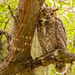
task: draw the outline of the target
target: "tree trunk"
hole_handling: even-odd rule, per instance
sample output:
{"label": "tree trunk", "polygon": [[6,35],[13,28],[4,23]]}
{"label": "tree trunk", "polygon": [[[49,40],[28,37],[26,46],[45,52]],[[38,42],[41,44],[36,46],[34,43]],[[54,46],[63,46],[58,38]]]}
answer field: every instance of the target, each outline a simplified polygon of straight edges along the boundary
{"label": "tree trunk", "polygon": [[19,3],[18,10],[15,17],[17,19],[15,20],[14,21],[14,25],[12,29],[12,32],[11,32],[13,40],[12,43],[13,49],[13,53],[11,57],[12,57],[12,59],[7,67],[2,74],[3,75],[17,75],[15,74],[20,75],[33,75],[33,72],[27,64],[27,66],[23,65],[26,64],[24,63],[32,59],[31,54],[31,49],[32,41],[34,34],[34,33],[37,23],[38,15],[39,17],[40,4],[44,2],[44,0],[20,0]]}

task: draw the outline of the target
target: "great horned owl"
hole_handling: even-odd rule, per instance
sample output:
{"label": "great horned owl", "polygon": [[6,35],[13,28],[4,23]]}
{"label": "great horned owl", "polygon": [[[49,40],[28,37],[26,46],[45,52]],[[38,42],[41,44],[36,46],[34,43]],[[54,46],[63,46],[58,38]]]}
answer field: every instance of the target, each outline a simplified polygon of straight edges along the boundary
{"label": "great horned owl", "polygon": [[[65,29],[62,21],[58,18],[57,17],[57,13],[55,12],[59,9],[58,8],[52,7],[48,8],[50,7],[42,6],[41,11],[40,9],[40,14],[38,22],[37,29],[38,39],[42,49],[43,53],[48,53],[53,51],[57,49],[59,49],[66,50],[67,42],[67,38]],[[66,69],[66,64],[63,62],[59,63],[58,62],[55,66],[55,68],[56,72],[60,73],[64,73]]]}

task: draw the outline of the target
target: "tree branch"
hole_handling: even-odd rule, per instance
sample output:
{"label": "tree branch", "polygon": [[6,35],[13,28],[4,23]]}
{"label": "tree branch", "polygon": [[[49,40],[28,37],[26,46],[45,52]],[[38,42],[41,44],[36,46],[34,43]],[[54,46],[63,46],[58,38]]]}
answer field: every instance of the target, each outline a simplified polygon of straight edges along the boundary
{"label": "tree branch", "polygon": [[37,58],[34,60],[29,61],[25,63],[25,67],[30,66],[31,70],[33,70],[33,69],[38,67],[41,66],[46,66],[52,64],[54,64],[58,62],[60,63],[61,62],[68,63],[72,63],[72,61],[75,61],[75,53],[71,53],[64,51],[60,49],[61,50],[56,50],[54,54],[54,52],[47,54],[42,55],[42,56]]}
{"label": "tree branch", "polygon": [[[43,55],[39,57],[34,60],[27,61],[27,62],[23,64],[26,69],[26,66],[29,70],[33,70],[38,67],[41,66],[46,66],[52,64],[56,64],[58,61],[58,63],[62,62],[67,63],[73,63],[71,62],[75,61],[75,53],[70,53],[66,51],[64,51],[60,49],[58,50],[57,50],[53,52],[46,54]],[[23,60],[18,60],[20,61],[9,62],[11,63],[18,62],[19,63]]]}
{"label": "tree branch", "polygon": [[5,30],[7,25],[9,21],[9,18],[6,23],[5,21],[5,25],[4,30]]}
{"label": "tree branch", "polygon": [[14,19],[16,22],[16,17],[13,15],[10,5],[8,5],[8,8],[11,14],[11,15]]}
{"label": "tree branch", "polygon": [[[75,61],[75,53],[70,53],[66,51],[60,49],[58,50],[57,50],[53,52],[46,54],[43,55],[33,60],[27,61],[26,63],[22,64],[25,68],[27,68],[28,71],[34,70],[36,68],[40,66],[46,66],[52,64],[56,64],[58,61],[58,63],[62,62],[67,63],[73,63],[71,62]],[[21,63],[22,61],[22,59],[20,60],[16,61],[18,60],[10,62],[10,64],[14,63],[18,62],[16,63]]]}
{"label": "tree branch", "polygon": [[[7,25],[9,21],[9,18],[6,23],[5,21],[5,25],[4,30],[5,30]],[[2,36],[1,37],[2,39]]]}

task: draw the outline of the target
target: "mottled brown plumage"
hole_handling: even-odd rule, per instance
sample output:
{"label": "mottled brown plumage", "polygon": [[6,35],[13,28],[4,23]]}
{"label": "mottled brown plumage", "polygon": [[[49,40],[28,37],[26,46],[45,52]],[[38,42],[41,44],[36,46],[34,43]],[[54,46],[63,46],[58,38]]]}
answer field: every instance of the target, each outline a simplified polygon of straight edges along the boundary
{"label": "mottled brown plumage", "polygon": [[[40,15],[37,27],[38,39],[40,44],[42,48],[43,53],[48,53],[53,51],[57,49],[59,49],[66,50],[67,44],[67,38],[65,29],[62,21],[58,18],[57,17],[57,13],[55,12],[59,9],[54,7],[53,8],[49,8],[44,6],[43,5],[40,11]],[[66,68],[66,64],[63,62],[59,63],[58,62],[55,66],[56,72],[60,73],[64,73]]]}

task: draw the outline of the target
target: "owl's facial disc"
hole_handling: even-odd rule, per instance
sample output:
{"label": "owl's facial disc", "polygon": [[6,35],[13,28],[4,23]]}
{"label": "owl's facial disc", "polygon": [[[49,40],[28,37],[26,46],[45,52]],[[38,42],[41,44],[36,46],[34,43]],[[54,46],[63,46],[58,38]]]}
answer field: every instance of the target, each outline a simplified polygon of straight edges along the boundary
{"label": "owl's facial disc", "polygon": [[41,9],[40,13],[41,11],[40,15],[40,19],[44,20],[42,21],[44,24],[44,21],[47,25],[48,21],[47,23],[48,20],[50,24],[51,23],[55,21],[55,18],[57,15],[56,11],[59,9],[55,8],[51,8],[45,7],[42,9]]}
{"label": "owl's facial disc", "polygon": [[44,18],[49,21],[50,20],[52,20],[54,14],[52,13],[54,12],[48,9],[47,9],[43,11],[44,15]]}

